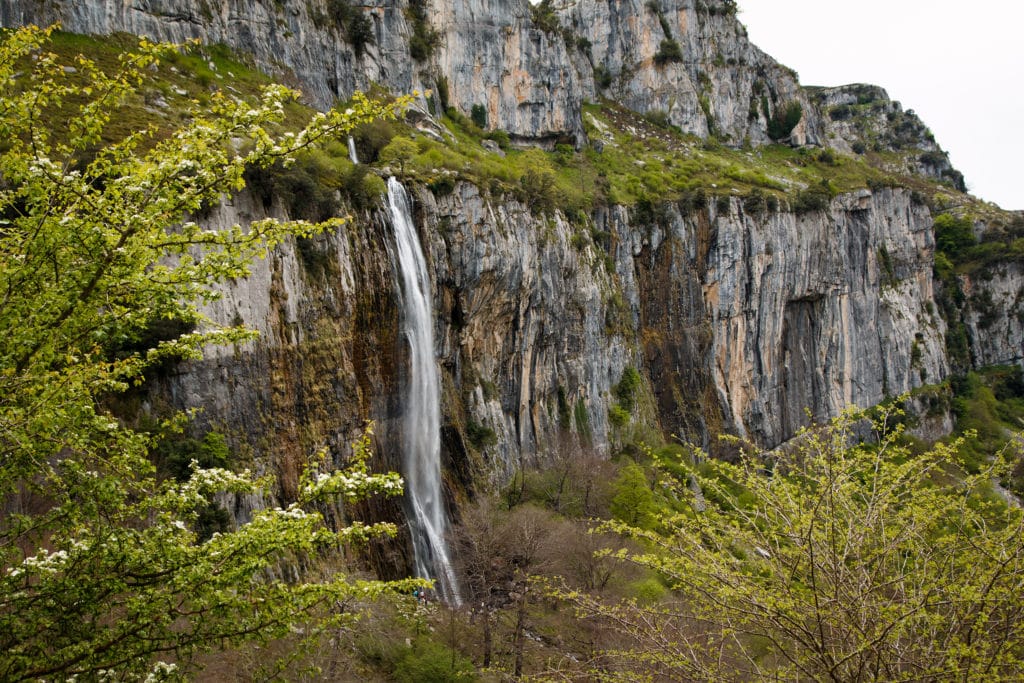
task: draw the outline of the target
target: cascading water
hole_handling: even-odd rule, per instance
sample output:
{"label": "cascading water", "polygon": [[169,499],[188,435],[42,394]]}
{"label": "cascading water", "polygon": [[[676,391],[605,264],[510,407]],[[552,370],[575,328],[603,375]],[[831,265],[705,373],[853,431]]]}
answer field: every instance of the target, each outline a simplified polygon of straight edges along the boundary
{"label": "cascading water", "polygon": [[348,150],[350,161],[358,166],[359,162],[354,140],[350,135],[347,142],[348,146]]}
{"label": "cascading water", "polygon": [[393,177],[388,180],[388,204],[395,235],[404,334],[408,340],[411,359],[403,423],[405,479],[417,575],[424,578],[435,578],[441,595],[448,603],[458,605],[461,599],[445,536],[448,526],[441,486],[440,455],[440,390],[439,375],[434,353],[433,318],[430,284],[425,258],[411,216],[408,196],[403,186]]}

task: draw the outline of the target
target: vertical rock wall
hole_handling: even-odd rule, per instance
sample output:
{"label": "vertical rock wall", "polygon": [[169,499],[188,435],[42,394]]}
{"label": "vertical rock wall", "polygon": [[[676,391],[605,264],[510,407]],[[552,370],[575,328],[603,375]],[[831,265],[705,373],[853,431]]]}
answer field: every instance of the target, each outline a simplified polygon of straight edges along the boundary
{"label": "vertical rock wall", "polygon": [[[899,189],[837,197],[827,212],[746,214],[738,200],[685,213],[668,204],[653,215],[633,215],[619,206],[597,213],[594,225],[572,225],[559,215],[533,216],[517,201],[487,199],[472,185],[460,182],[452,193],[438,197],[419,187],[414,211],[432,273],[438,360],[443,370],[445,453],[449,473],[467,487],[487,479],[502,481],[519,465],[540,460],[568,444],[606,454],[622,435],[608,420],[616,385],[629,365],[640,370],[655,397],[654,428],[700,442],[725,429],[767,446],[778,445],[810,420],[828,418],[850,403],[866,406],[948,374],[943,345],[944,325],[932,308],[932,243],[929,213]],[[218,349],[204,362],[184,365],[163,387],[177,407],[204,407],[201,421],[234,430],[260,460],[274,464],[287,494],[303,457],[325,444],[340,458],[366,418],[378,421],[382,452],[394,451],[397,388],[407,359],[398,335],[390,230],[380,213],[366,214],[342,231],[278,250],[247,280],[228,287],[209,313],[226,322],[243,320],[262,332],[258,342],[234,349]],[[257,218],[263,209],[242,196],[216,214],[213,223]],[[592,234],[608,236],[595,244]]]}

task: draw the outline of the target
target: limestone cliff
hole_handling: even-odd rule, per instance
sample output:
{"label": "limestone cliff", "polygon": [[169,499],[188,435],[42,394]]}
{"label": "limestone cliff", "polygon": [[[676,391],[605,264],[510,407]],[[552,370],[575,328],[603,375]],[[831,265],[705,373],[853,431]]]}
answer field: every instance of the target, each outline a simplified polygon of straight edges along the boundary
{"label": "limestone cliff", "polygon": [[[450,472],[466,485],[482,476],[504,480],[521,462],[531,462],[570,442],[604,453],[626,433],[608,420],[616,386],[628,366],[639,368],[654,392],[656,425],[669,434],[707,443],[709,435],[726,428],[768,447],[782,442],[810,419],[830,416],[849,403],[868,405],[946,375],[942,320],[931,310],[933,243],[928,212],[901,189],[840,196],[823,212],[748,214],[738,201],[685,210],[671,204],[654,217],[617,207],[597,214],[595,228],[610,235],[611,255],[559,215],[535,217],[519,202],[485,198],[474,185],[459,183],[451,194],[436,196],[420,186],[416,192],[416,215],[432,271],[439,362],[444,371],[445,454]],[[341,231],[299,246],[288,245],[260,264],[252,277],[229,288],[209,312],[223,321],[243,320],[263,333],[260,341],[238,349],[220,349],[204,362],[182,365],[162,391],[179,407],[203,407],[201,421],[231,432],[281,476],[284,496],[293,485],[300,457],[325,444],[338,456],[366,418],[379,421],[382,452],[387,452],[406,355],[398,335],[390,230],[380,212],[372,211]],[[243,194],[215,213],[214,221],[247,221],[263,211]]]}
{"label": "limestone cliff", "polygon": [[[704,442],[720,430],[732,431],[771,448],[813,419],[828,418],[849,402],[865,405],[947,376],[946,323],[933,306],[934,239],[931,213],[920,193],[882,182],[836,196],[827,183],[822,205],[752,204],[724,188],[696,203],[659,199],[630,207],[597,200],[588,212],[532,211],[520,200],[461,180],[446,192],[415,183],[416,219],[432,274],[438,360],[444,370],[443,415],[447,472],[465,486],[489,477],[498,479],[569,441],[604,454],[645,422],[667,434]],[[829,146],[852,155],[896,149],[897,171],[946,180],[952,193],[961,182],[921,121],[871,86],[801,89],[795,74],[751,46],[730,2],[581,0],[531,9],[524,0],[440,0],[430,5],[427,24],[411,4],[389,0],[348,7],[344,20],[370,29],[357,40],[326,2],[164,0],[65,2],[31,0],[0,5],[2,25],[62,20],[68,30],[99,33],[126,31],[177,41],[193,38],[232,45],[278,73],[290,72],[320,107],[376,81],[398,91],[437,86],[463,112],[482,106],[489,128],[504,128],[515,141],[585,143],[581,102],[604,95],[688,132],[733,143],[767,143],[780,110],[799,102],[800,120],[782,137],[791,143]],[[257,462],[279,474],[284,498],[290,496],[301,458],[325,444],[338,458],[366,419],[378,420],[381,451],[389,454],[405,360],[399,334],[389,228],[381,210],[360,211],[346,230],[279,248],[248,280],[233,284],[210,312],[219,321],[248,323],[263,334],[258,343],[215,351],[207,361],[183,365],[162,381],[160,396],[176,407],[204,407],[199,425],[216,425]],[[975,363],[1021,362],[1020,267],[1008,262],[982,277],[965,277],[965,321]],[[623,424],[610,419],[616,385],[631,366],[645,378],[653,406]],[[211,212],[210,224],[247,223],[271,210],[243,194]],[[785,198],[807,189],[804,182],[764,177],[753,181]]]}
{"label": "limestone cliff", "polygon": [[[771,121],[783,115],[787,106],[799,103],[803,114],[796,126],[773,134],[794,144],[827,145],[847,152],[858,142],[868,148],[915,150],[915,171],[939,176],[955,173],[923,124],[876,88],[804,89],[795,74],[750,43],[732,0],[564,0],[532,7],[526,0],[204,0],[91,0],[85,3],[56,0],[11,0],[0,5],[0,26],[60,23],[66,31],[91,34],[130,33],[178,43],[194,39],[206,44],[222,43],[253,57],[259,66],[302,88],[311,104],[323,108],[377,83],[398,94],[433,89],[435,110],[444,102],[468,115],[475,106],[484,109],[487,128],[507,131],[515,141],[582,143],[581,103],[607,96],[640,113],[665,116],[667,121],[701,137],[713,135],[734,146],[772,142]],[[874,104],[862,112],[856,106]]]}
{"label": "limestone cliff", "polygon": [[[101,35],[124,32],[177,43],[197,39],[204,44],[223,43],[240,52],[252,55],[260,67],[301,88],[311,103],[323,109],[377,83],[398,94],[444,87],[448,102],[468,114],[474,105],[486,106],[490,125],[525,139],[579,139],[582,135],[580,112],[582,93],[562,38],[534,28],[526,0],[440,0],[430,4],[427,22],[417,25],[405,0],[369,0],[357,3],[346,0],[228,0],[143,0],[129,3],[118,0],[92,0],[88,2],[17,0],[0,4],[0,26],[60,23],[65,31]],[[422,41],[417,51],[411,48],[414,38]]]}

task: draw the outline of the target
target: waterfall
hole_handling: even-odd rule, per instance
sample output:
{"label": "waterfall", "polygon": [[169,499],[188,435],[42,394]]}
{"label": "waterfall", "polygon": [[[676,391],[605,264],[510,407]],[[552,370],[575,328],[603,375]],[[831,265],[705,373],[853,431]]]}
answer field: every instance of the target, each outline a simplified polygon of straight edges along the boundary
{"label": "waterfall", "polygon": [[432,299],[425,257],[412,221],[408,196],[402,185],[393,177],[388,180],[388,206],[395,234],[397,256],[396,267],[399,275],[403,331],[410,348],[410,370],[403,417],[404,473],[417,576],[434,579],[444,601],[458,605],[461,600],[445,537],[448,524],[443,498],[440,465],[440,383],[434,348]]}
{"label": "waterfall", "polygon": [[358,165],[359,163],[358,157],[355,145],[354,140],[352,136],[348,136],[348,150],[350,161],[354,164]]}

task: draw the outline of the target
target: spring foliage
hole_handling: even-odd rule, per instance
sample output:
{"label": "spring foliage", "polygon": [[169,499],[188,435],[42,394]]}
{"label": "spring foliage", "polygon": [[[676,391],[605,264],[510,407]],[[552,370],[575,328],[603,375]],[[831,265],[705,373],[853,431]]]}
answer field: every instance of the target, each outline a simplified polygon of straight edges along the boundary
{"label": "spring foliage", "polygon": [[[650,523],[640,526],[622,520],[605,526],[635,540],[632,548],[608,553],[656,572],[673,592],[673,600],[649,606],[637,601],[609,604],[580,592],[563,592],[586,617],[611,621],[621,635],[614,650],[605,651],[599,679],[619,680],[615,672],[632,671],[679,680],[1017,680],[1024,662],[1024,513],[995,496],[990,483],[1001,465],[998,461],[976,475],[964,475],[955,464],[955,445],[939,445],[924,454],[912,454],[901,444],[899,426],[891,424],[892,413],[870,421],[864,413],[848,412],[827,427],[803,433],[792,450],[768,458],[745,457],[736,465],[710,460],[696,469],[679,462],[669,466],[660,485],[670,503]],[[861,441],[872,425],[876,437]]]}
{"label": "spring foliage", "polygon": [[[207,108],[196,104],[177,131],[142,130],[112,142],[104,131],[170,47],[142,42],[136,52],[122,56],[118,72],[105,73],[85,57],[66,65],[47,50],[48,31],[32,27],[3,34],[0,44],[0,330],[0,612],[0,679],[10,681],[67,678],[161,679],[184,674],[196,652],[282,635],[300,621],[308,628],[339,622],[356,602],[409,586],[334,577],[320,584],[280,580],[274,567],[394,530],[385,524],[329,530],[316,510],[325,502],[401,493],[399,477],[367,473],[368,440],[356,445],[357,459],[347,471],[334,471],[323,457],[312,461],[302,479],[299,500],[283,508],[264,509],[236,530],[200,541],[194,530],[198,513],[219,493],[266,495],[272,482],[243,472],[193,467],[185,480],[159,480],[149,458],[152,436],[131,429],[104,408],[106,398],[143,382],[145,371],[166,358],[199,358],[205,345],[251,338],[248,330],[217,326],[200,314],[198,305],[215,297],[214,283],[246,276],[250,262],[290,237],[310,235],[324,226],[266,221],[219,231],[206,231],[187,217],[242,187],[243,169],[287,161],[298,151],[380,116],[392,116],[405,102],[382,105],[358,98],[348,111],[316,114],[303,131],[272,134],[294,92],[273,85],[257,105],[214,93]],[[184,321],[183,331],[166,340],[143,343],[152,324],[162,320]],[[48,130],[51,119],[68,122],[61,131]],[[180,428],[181,417],[163,425]]]}

